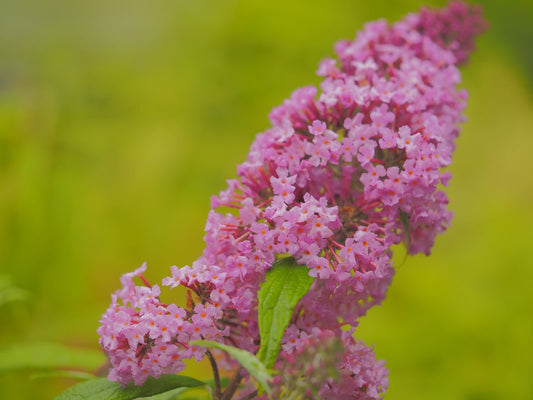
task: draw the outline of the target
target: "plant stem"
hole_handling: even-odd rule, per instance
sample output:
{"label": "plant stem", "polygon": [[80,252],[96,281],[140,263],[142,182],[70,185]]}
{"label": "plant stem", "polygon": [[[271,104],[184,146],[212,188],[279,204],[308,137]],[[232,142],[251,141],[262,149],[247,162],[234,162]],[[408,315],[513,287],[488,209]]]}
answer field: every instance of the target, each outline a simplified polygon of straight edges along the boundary
{"label": "plant stem", "polygon": [[240,399],[241,400],[251,400],[257,397],[258,393],[258,390],[255,390],[255,391],[247,395]]}
{"label": "plant stem", "polygon": [[215,395],[216,399],[220,400],[222,398],[222,394],[220,382],[220,378],[218,369],[216,361],[210,350],[206,350],[206,354],[210,362],[213,372],[215,388]]}
{"label": "plant stem", "polygon": [[239,367],[234,375],[228,384],[225,390],[220,399],[223,400],[230,400],[235,393],[238,388],[240,382],[242,378],[241,371],[241,367]]}

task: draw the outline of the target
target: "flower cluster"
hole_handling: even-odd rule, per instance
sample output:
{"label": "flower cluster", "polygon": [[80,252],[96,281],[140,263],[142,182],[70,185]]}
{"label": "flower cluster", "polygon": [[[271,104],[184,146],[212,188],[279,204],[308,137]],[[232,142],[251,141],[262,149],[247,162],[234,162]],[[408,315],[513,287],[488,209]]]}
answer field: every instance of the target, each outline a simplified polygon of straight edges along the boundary
{"label": "flower cluster", "polygon": [[121,281],[124,287],[112,296],[112,304],[102,318],[103,325],[97,330],[101,337],[100,343],[109,355],[111,363],[114,367],[109,374],[109,379],[125,383],[134,380],[135,384],[140,385],[150,376],[158,378],[162,374],[182,370],[185,366],[182,360],[193,357],[200,361],[205,355],[197,347],[187,345],[189,341],[220,335],[218,330],[210,328],[211,318],[221,318],[222,312],[211,306],[198,305],[194,310],[194,314],[172,304],[161,304],[158,299],[161,291],[158,285],[135,286],[133,277],[141,276],[146,269],[146,263],[133,272],[122,276]]}
{"label": "flower cluster", "polygon": [[327,58],[320,63],[317,73],[324,78],[319,88],[301,87],[270,114],[272,128],[258,135],[245,162],[237,167],[238,179],[229,180],[227,189],[211,199],[212,209],[208,215],[203,255],[190,266],[171,268],[171,275],[161,283],[172,288],[180,285],[190,290],[187,307],[160,304],[158,286],[134,286],[132,276],[142,277],[143,268],[123,277],[123,288],[113,296],[113,303],[103,318],[99,331],[102,346],[109,355],[113,366],[109,378],[124,383],[133,380],[140,385],[147,377],[182,370],[184,358],[201,358],[205,351],[188,344],[199,338],[222,341],[254,353],[258,350],[257,292],[266,272],[277,258],[290,257],[309,268],[309,274],[316,278],[309,292],[301,301],[282,342],[281,361],[288,362],[307,340],[330,333],[342,337],[345,349],[341,371],[349,371],[336,382],[328,382],[321,390],[336,398],[376,399],[387,386],[386,370],[375,359],[371,350],[356,342],[340,328],[347,325],[354,328],[369,308],[383,300],[392,278],[391,246],[403,242],[410,254],[430,252],[436,235],[444,231],[452,219],[442,187],[447,185],[450,174],[442,170],[450,163],[467,92],[455,89],[461,78],[456,64],[466,61],[474,39],[485,27],[478,8],[457,2],[442,11],[425,9],[390,26],[384,21],[368,23],[353,41],[341,41],[334,46],[338,60]]}
{"label": "flower cluster", "polygon": [[315,328],[291,346],[291,350],[282,352],[275,368],[284,373],[274,378],[275,392],[271,398],[289,398],[350,400],[355,398],[361,400],[369,400],[378,398],[387,388],[388,382],[386,369],[383,361],[377,361],[371,349],[353,338],[351,329],[340,334],[332,331]]}

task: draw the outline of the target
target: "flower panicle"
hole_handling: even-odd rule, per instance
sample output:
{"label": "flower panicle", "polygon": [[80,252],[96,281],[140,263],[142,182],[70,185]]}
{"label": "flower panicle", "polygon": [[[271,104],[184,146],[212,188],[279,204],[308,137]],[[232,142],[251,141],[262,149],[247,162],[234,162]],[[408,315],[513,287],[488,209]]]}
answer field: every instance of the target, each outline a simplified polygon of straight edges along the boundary
{"label": "flower panicle", "polygon": [[100,342],[113,364],[109,377],[124,384],[131,380],[141,385],[147,377],[184,369],[183,359],[194,357],[200,360],[206,351],[188,344],[195,339],[208,339],[227,343],[255,353],[258,349],[257,292],[266,272],[279,257],[293,257],[298,264],[306,265],[316,281],[300,303],[283,340],[280,358],[288,364],[297,346],[328,334],[342,337],[346,373],[334,386],[331,382],[319,389],[341,398],[377,399],[387,386],[387,373],[381,362],[376,361],[370,349],[360,348],[343,327],[356,327],[361,316],[384,299],[394,273],[391,246],[404,243],[410,254],[430,253],[436,236],[446,230],[453,214],[447,209],[448,199],[443,189],[451,178],[445,168],[450,164],[466,102],[466,91],[456,89],[461,77],[457,65],[465,63],[474,46],[474,38],[487,28],[478,7],[455,1],[443,10],[424,9],[394,24],[379,21],[367,24],[354,40],[335,44],[337,59],[327,58],[319,64],[317,74],[324,78],[320,86],[299,88],[269,115],[273,127],[256,136],[246,160],[237,167],[237,179],[228,180],[228,188],[213,198],[205,229],[203,255],[190,266],[171,268],[171,276],[163,278],[163,286],[184,286],[188,291],[187,307],[159,303],[160,286],[136,286],[132,279],[141,275],[146,266],[122,277],[123,288],[113,295],[113,304],[101,319]]}

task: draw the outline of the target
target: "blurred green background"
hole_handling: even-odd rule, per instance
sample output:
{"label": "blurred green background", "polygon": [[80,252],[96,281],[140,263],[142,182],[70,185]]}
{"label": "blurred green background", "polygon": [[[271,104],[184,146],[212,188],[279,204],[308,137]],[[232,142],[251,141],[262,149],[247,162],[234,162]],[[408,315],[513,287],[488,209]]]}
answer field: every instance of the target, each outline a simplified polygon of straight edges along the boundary
{"label": "blurred green background", "polygon": [[[297,87],[320,82],[314,74],[319,60],[332,54],[334,41],[353,38],[365,22],[383,17],[394,21],[424,4],[443,6],[445,1],[352,1],[348,0],[246,1],[121,1],[3,0],[0,4],[0,290],[0,349],[17,343],[54,342],[86,349],[98,350],[96,329],[122,274],[148,261],[147,277],[155,283],[169,273],[169,266],[190,264],[202,251],[203,228],[211,195],[225,188],[225,179],[234,177],[236,164],[243,161],[256,133],[268,128],[268,113]],[[454,176],[448,191],[455,217],[448,233],[438,238],[432,256],[398,257],[398,271],[385,303],[362,319],[357,334],[386,362],[391,374],[387,400],[450,399],[533,399],[533,261],[531,242],[533,184],[531,162],[533,115],[533,2],[488,0],[482,2],[492,29],[478,40],[478,50],[463,71],[463,85],[470,93],[467,116],[451,170]],[[50,399],[75,381],[59,379],[28,379],[28,370],[0,375],[0,399]],[[196,367],[196,377],[209,373]]]}

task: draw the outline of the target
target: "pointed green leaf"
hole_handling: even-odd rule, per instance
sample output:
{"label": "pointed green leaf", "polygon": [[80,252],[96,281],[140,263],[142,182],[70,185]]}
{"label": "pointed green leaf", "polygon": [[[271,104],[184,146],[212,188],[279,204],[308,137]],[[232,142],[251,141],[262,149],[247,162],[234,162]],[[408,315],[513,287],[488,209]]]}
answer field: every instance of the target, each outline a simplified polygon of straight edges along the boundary
{"label": "pointed green leaf", "polygon": [[265,390],[268,393],[270,393],[270,389],[267,382],[271,379],[271,377],[264,364],[258,360],[256,356],[245,350],[230,346],[221,343],[210,341],[199,340],[191,342],[191,344],[204,347],[215,348],[225,351],[241,364],[257,381]]}
{"label": "pointed green leaf", "polygon": [[85,381],[97,378],[95,375],[90,373],[79,371],[70,371],[62,370],[58,371],[54,370],[50,370],[30,375],[30,379],[57,378],[70,378]]}
{"label": "pointed green leaf", "polygon": [[[144,398],[147,400],[180,400],[184,399],[186,395],[185,392],[193,390],[195,390],[195,388],[178,388],[166,392],[147,397]],[[206,396],[209,396],[208,392],[204,390]]]}
{"label": "pointed green leaf", "polygon": [[258,293],[258,319],[260,332],[261,344],[258,357],[269,370],[273,367],[281,348],[281,342],[286,328],[289,324],[298,301],[308,292],[314,280],[308,273],[308,268],[303,265],[297,265],[292,256],[277,261],[266,274],[265,279]]}
{"label": "pointed green leaf", "polygon": [[76,368],[92,370],[96,369],[105,363],[107,357],[100,351],[73,348],[59,344],[49,343],[29,343],[27,344],[17,344],[0,350],[0,373],[10,371],[22,369],[44,369],[72,367]]}
{"label": "pointed green leaf", "polygon": [[[204,381],[205,387],[184,388],[180,388],[159,394],[144,398],[150,400],[210,400],[213,398],[212,393],[215,389],[214,379],[209,379]],[[229,383],[229,378],[225,377],[220,377],[220,383],[223,388]]]}
{"label": "pointed green leaf", "polygon": [[131,384],[124,389],[119,383],[110,381],[105,378],[95,379],[80,383],[68,389],[53,400],[129,400],[147,397],[162,393],[179,388],[188,387],[195,387],[204,385],[205,383],[190,377],[175,375],[163,375],[158,379],[148,378],[142,386],[135,386]]}
{"label": "pointed green leaf", "polygon": [[[208,385],[214,392],[215,388],[215,383],[214,379],[211,378],[204,381],[206,385]],[[227,377],[221,377],[219,378],[221,387],[225,387],[229,383],[230,379]]]}

